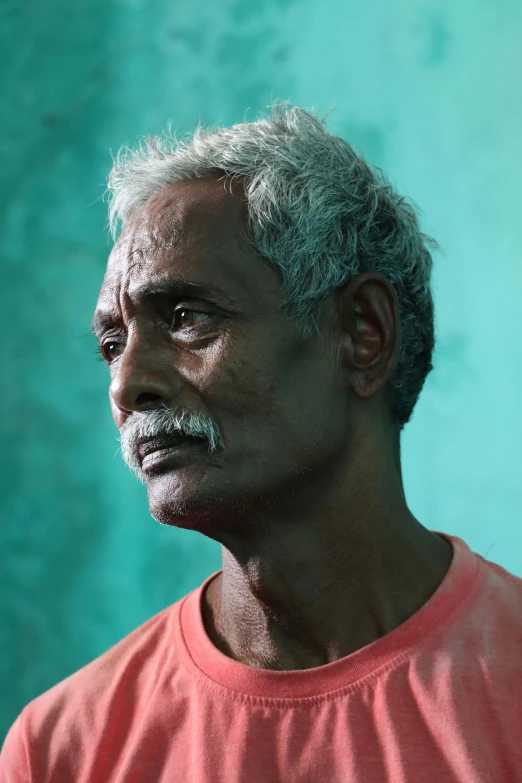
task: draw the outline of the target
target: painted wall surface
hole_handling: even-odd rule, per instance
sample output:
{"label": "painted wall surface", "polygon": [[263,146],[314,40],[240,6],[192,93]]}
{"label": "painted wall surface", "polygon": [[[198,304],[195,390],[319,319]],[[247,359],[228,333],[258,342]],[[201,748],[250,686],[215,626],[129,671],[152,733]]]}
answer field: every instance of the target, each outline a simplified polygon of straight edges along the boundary
{"label": "painted wall surface", "polygon": [[107,397],[108,373],[96,360],[89,325],[110,248],[102,194],[113,151],[145,134],[162,131],[169,119],[181,135],[198,123],[223,124],[255,119],[273,99],[286,99],[322,113],[334,105],[327,126],[363,151],[371,163],[385,168],[399,188],[422,208],[424,229],[438,239],[444,251],[436,256],[434,280],[438,343],[434,369],[403,439],[403,468],[407,495],[413,512],[427,528],[457,534],[478,552],[522,577],[522,448],[520,323],[522,292],[522,248],[520,139],[522,135],[522,4],[517,0],[374,0],[368,4],[344,0],[219,0],[103,0],[28,2],[5,0],[1,5],[0,87],[1,411],[0,730],[3,736],[24,704],[99,655],[141,623],[200,584],[208,574],[221,567],[220,546],[198,534],[160,526],[149,515],[145,491],[121,461]]}

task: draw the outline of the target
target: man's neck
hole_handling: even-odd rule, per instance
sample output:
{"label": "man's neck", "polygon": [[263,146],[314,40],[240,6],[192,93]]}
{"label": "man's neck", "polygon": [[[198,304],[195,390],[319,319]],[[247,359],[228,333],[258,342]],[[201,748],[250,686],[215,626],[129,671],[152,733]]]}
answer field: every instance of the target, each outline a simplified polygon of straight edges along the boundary
{"label": "man's neck", "polygon": [[239,559],[223,546],[223,572],[209,586],[203,598],[203,623],[213,644],[230,658],[253,667],[280,670],[304,669],[325,665],[354,652],[393,630],[421,608],[440,585],[450,565],[452,554],[449,543],[425,528],[404,508],[400,520],[380,519],[380,524],[363,527],[364,533],[345,527],[339,536],[325,534],[330,528],[318,526],[315,535],[303,536],[302,531],[280,536],[276,546],[265,550],[260,546],[255,557]]}

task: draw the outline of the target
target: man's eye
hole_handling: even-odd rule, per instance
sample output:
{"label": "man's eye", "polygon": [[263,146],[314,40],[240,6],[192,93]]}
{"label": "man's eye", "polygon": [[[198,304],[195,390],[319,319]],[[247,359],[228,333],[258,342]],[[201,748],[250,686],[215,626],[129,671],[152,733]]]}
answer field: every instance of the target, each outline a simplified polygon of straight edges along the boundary
{"label": "man's eye", "polygon": [[172,329],[178,329],[189,328],[201,323],[201,320],[195,320],[199,318],[205,319],[210,317],[208,313],[206,313],[186,308],[180,308],[174,311],[174,316],[172,325]]}
{"label": "man's eye", "polygon": [[117,350],[116,346],[122,346],[122,344],[118,342],[114,341],[108,341],[98,346],[97,351],[100,356],[104,360],[109,363],[118,356],[112,352]]}

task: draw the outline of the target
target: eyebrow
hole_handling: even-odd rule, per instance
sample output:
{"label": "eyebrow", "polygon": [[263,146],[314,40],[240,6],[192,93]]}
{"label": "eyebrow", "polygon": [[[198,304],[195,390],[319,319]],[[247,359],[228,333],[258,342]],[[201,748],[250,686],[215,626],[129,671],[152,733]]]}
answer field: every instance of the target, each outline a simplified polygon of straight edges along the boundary
{"label": "eyebrow", "polygon": [[[234,308],[237,303],[222,289],[214,281],[191,281],[178,277],[144,284],[133,291],[133,299],[142,303],[153,298],[166,298],[172,300],[200,296],[204,298],[214,298],[217,304],[223,302]],[[116,324],[121,320],[119,315],[115,310],[95,312],[91,326],[91,331],[96,337],[107,328]]]}

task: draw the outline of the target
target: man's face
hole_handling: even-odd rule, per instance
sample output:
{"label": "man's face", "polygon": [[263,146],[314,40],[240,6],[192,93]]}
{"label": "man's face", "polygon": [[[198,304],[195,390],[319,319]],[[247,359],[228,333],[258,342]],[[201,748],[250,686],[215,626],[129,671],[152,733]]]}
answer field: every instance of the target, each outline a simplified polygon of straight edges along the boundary
{"label": "man's face", "polygon": [[[283,313],[279,276],[267,263],[241,245],[241,232],[246,224],[246,206],[240,186],[234,185],[233,195],[215,178],[173,183],[150,200],[127,225],[110,256],[95,315],[100,325],[99,338],[110,369],[110,402],[115,423],[120,430],[124,458],[147,487],[151,514],[162,523],[194,528],[211,520],[231,524],[241,509],[269,507],[296,496],[302,483],[309,486],[332,467],[346,446],[347,420],[346,388],[342,385],[334,357],[323,336],[301,337],[292,321]],[[136,446],[149,416],[153,434],[161,432],[159,414],[169,418],[182,413],[185,423],[198,415],[207,425],[206,431],[220,436],[211,451],[205,438],[170,451],[157,452],[142,459]],[[170,293],[158,289],[173,284]]]}

